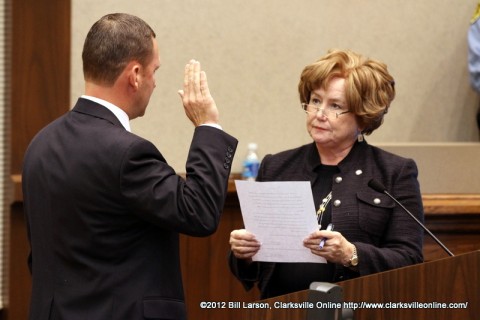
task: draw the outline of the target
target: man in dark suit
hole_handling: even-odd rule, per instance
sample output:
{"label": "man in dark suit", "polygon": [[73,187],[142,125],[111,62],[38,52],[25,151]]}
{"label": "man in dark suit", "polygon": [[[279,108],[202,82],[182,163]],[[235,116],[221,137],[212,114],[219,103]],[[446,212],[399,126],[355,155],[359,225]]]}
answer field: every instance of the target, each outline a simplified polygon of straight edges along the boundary
{"label": "man in dark suit", "polygon": [[25,155],[23,175],[23,188],[28,232],[31,248],[29,260],[33,284],[29,319],[103,320],[108,319],[186,319],[179,255],[179,233],[197,236],[206,236],[216,231],[225,199],[231,163],[238,141],[221,130],[218,124],[219,114],[209,90],[205,74],[197,61],[192,60],[185,67],[184,89],[179,91],[187,115],[195,127],[186,165],[186,180],[177,175],[152,143],[129,132],[129,120],[143,115],[155,85],[154,73],[161,65],[154,31],[140,18],[126,14],[111,14],[102,18],[93,25],[86,38],[82,55],[85,80],[85,95],[80,98],[72,110],[43,129],[32,141]]}

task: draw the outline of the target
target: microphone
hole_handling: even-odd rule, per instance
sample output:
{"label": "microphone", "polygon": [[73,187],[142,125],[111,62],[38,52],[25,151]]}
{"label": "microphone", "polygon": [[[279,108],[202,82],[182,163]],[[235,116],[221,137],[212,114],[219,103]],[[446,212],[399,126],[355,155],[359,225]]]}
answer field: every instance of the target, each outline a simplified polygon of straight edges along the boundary
{"label": "microphone", "polygon": [[389,197],[397,204],[416,221],[416,223],[420,225],[442,248],[451,256],[455,256],[454,255],[436,236],[420,221],[408,210],[395,198],[391,195],[381,183],[374,179],[372,179],[368,182],[368,186],[377,192],[386,194]]}

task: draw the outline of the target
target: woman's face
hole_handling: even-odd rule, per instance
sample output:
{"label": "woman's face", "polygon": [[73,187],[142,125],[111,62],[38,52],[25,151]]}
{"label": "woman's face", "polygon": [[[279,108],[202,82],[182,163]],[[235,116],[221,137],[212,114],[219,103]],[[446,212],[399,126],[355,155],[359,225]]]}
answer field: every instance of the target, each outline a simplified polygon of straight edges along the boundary
{"label": "woman's face", "polygon": [[307,130],[319,148],[325,148],[333,150],[339,149],[342,150],[352,146],[361,130],[358,126],[355,115],[348,111],[349,107],[346,102],[345,93],[345,80],[342,78],[333,78],[330,82],[326,90],[321,88],[312,91],[309,103],[309,110],[312,112],[307,112]]}

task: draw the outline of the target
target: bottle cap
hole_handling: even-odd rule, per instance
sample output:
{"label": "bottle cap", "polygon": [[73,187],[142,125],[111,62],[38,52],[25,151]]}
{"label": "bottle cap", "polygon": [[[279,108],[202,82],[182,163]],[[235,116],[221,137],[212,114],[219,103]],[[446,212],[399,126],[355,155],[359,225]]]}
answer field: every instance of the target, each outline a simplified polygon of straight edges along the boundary
{"label": "bottle cap", "polygon": [[248,149],[251,150],[257,150],[258,146],[257,143],[249,143],[248,145]]}

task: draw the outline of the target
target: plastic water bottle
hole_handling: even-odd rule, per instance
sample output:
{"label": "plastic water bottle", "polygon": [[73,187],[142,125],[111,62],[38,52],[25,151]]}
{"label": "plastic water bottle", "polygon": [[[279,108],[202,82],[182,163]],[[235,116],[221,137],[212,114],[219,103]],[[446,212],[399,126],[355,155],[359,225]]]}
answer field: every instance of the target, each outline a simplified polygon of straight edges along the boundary
{"label": "plastic water bottle", "polygon": [[244,180],[256,181],[255,180],[257,176],[260,163],[257,153],[257,147],[258,147],[256,143],[249,143],[248,145],[248,149],[246,157],[243,163],[243,167],[242,178]]}

